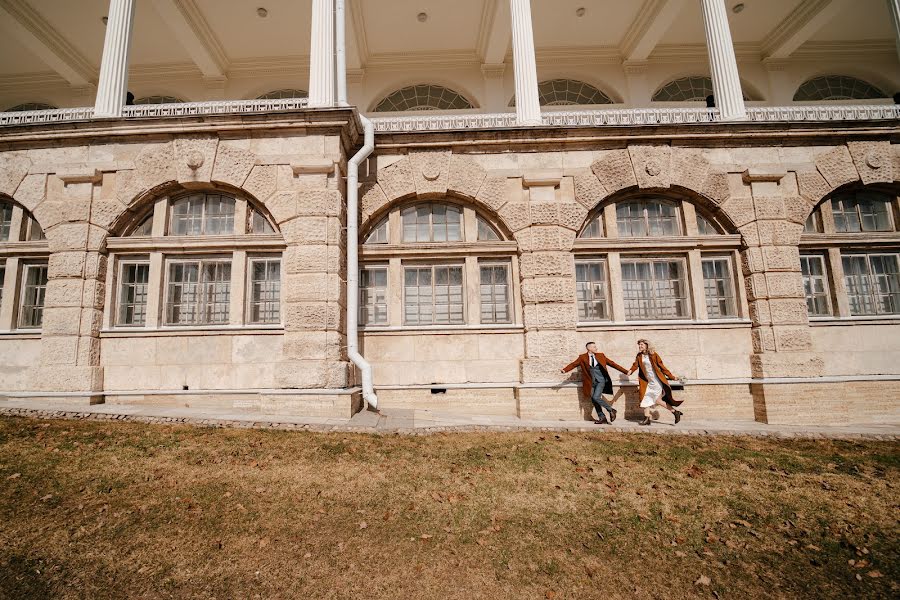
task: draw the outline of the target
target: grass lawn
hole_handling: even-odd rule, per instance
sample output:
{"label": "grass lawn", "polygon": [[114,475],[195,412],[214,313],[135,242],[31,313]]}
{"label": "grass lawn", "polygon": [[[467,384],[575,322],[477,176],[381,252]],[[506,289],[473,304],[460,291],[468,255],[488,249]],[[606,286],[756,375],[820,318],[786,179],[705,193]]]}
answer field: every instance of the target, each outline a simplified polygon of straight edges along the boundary
{"label": "grass lawn", "polygon": [[900,538],[898,524],[900,448],[897,443],[710,438],[617,434],[455,434],[415,437],[304,433],[2,418],[0,426],[0,598],[664,598],[896,598],[900,593]]}

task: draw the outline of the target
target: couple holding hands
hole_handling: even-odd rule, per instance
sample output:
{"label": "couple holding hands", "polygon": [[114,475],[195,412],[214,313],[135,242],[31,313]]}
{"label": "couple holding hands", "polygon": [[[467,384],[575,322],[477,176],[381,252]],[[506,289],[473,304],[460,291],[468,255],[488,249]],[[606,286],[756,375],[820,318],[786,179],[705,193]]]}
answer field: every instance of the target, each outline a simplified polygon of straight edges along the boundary
{"label": "couple holding hands", "polygon": [[679,422],[683,413],[675,408],[680,405],[682,401],[675,401],[669,381],[678,379],[667,368],[648,340],[642,339],[637,341],[639,351],[629,371],[598,351],[595,342],[586,343],[586,352],[561,370],[564,374],[577,367],[581,367],[583,393],[590,398],[599,418],[594,423],[601,424],[608,422],[601,409],[608,411],[610,424],[616,419],[617,411],[603,398],[603,394],[613,394],[612,382],[606,366],[612,367],[627,375],[639,370],[639,392],[641,399],[640,406],[644,411],[645,418],[639,425],[651,425],[651,409],[657,406],[662,406],[674,414],[676,424]]}

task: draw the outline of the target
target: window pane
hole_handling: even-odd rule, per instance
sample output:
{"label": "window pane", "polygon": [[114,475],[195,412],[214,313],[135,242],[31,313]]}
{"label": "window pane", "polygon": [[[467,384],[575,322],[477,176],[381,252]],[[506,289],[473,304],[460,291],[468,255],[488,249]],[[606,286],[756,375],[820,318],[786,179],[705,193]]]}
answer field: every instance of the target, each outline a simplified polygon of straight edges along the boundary
{"label": "window pane", "polygon": [[627,319],[634,320],[685,318],[689,316],[689,307],[685,282],[683,260],[630,260],[622,262],[624,303]]}
{"label": "window pane", "polygon": [[[603,236],[602,212],[600,212],[590,220],[588,224],[578,237],[585,239],[593,239],[602,238]],[[620,228],[620,236],[622,234]]]}
{"label": "window pane", "polygon": [[387,267],[363,267],[360,272],[359,324],[364,325],[384,325],[388,323],[388,312]]}
{"label": "window pane", "polygon": [[510,323],[509,298],[508,265],[482,265],[480,269],[481,283],[480,289],[481,305],[481,323]]}
{"label": "window pane", "polygon": [[23,272],[22,301],[19,322],[19,328],[41,328],[48,275],[48,268],[46,264],[24,265]]}
{"label": "window pane", "polygon": [[149,270],[149,263],[124,263],[121,268],[121,279],[119,289],[118,318],[117,325],[143,326],[146,321],[146,313],[148,292]]}
{"label": "window pane", "polygon": [[478,233],[478,241],[498,241],[500,238],[493,228],[479,216],[477,217]]}
{"label": "window pane", "polygon": [[873,290],[866,257],[862,255],[842,256],[842,262],[846,287],[852,315],[870,315],[876,313]]}
{"label": "window pane", "polygon": [[719,233],[709,220],[702,216],[698,214],[697,217],[698,233],[703,236],[710,235],[718,235]]}
{"label": "window pane", "polygon": [[656,200],[640,200],[616,204],[617,222],[620,237],[671,236],[681,234],[678,218],[678,210],[676,206],[667,202]]}
{"label": "window pane", "polygon": [[464,302],[462,266],[443,266],[405,268],[404,305],[404,323],[410,325],[447,324],[462,324],[464,320],[463,302]]}
{"label": "window pane", "polygon": [[280,310],[280,291],[281,287],[280,266],[280,259],[275,258],[267,259],[252,259],[251,264],[250,284],[251,288],[250,301],[250,322],[256,324],[270,324],[279,323],[281,319]]}
{"label": "window pane", "polygon": [[706,259],[702,261],[702,265],[707,311],[709,318],[723,318],[734,317],[736,313],[734,291],[734,287],[732,283],[728,259]]}
{"label": "window pane", "polygon": [[13,205],[9,203],[0,202],[0,241],[9,241],[11,232]]}
{"label": "window pane", "polygon": [[606,263],[602,260],[587,260],[576,262],[576,292],[578,308],[578,321],[600,321],[609,319],[608,304],[608,290],[606,274]]}
{"label": "window pane", "polygon": [[232,197],[217,195],[203,195],[199,194],[183,198],[175,202],[172,207],[172,224],[170,230],[172,235],[226,235],[234,232],[234,221],[235,201]]}
{"label": "window pane", "polygon": [[386,217],[379,222],[379,223],[369,234],[365,239],[364,244],[384,244],[388,243],[388,218]]}
{"label": "window pane", "polygon": [[170,263],[166,307],[166,324],[178,325],[207,324],[226,324],[229,319],[231,266],[230,262],[216,260],[214,261],[202,261]]}
{"label": "window pane", "polygon": [[832,208],[837,232],[848,233],[867,231],[894,231],[891,215],[891,205],[894,199],[886,194],[862,191],[844,194],[832,199]]}
{"label": "window pane", "polygon": [[898,271],[898,255],[878,255],[870,257],[871,270],[874,280],[873,290],[876,296],[875,300],[876,310],[879,314],[895,314],[900,313],[900,271]]}
{"label": "window pane", "polygon": [[802,275],[809,316],[827,316],[831,314],[829,306],[829,292],[824,263],[824,257],[816,255],[804,255],[800,257]]}
{"label": "window pane", "polygon": [[5,276],[5,261],[0,263],[0,306],[2,306],[3,295]]}
{"label": "window pane", "polygon": [[255,209],[251,209],[250,229],[250,233],[259,234],[269,234],[274,233],[274,229],[267,219],[260,212]]}

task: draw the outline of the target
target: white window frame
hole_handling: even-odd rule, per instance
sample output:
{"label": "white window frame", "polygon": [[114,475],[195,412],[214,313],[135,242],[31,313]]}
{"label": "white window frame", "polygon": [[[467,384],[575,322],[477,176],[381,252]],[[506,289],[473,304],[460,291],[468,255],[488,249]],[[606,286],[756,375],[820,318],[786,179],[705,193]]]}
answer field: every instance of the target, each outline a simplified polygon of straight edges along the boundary
{"label": "white window frame", "polygon": [[851,258],[861,258],[865,259],[867,285],[869,289],[868,300],[874,304],[874,312],[863,312],[853,313],[851,297],[863,295],[850,293],[849,277],[856,277],[856,275],[848,276],[846,268],[843,269],[844,283],[851,308],[852,317],[869,316],[891,316],[900,315],[900,300],[894,301],[895,305],[893,312],[884,312],[880,310],[879,297],[887,295],[893,296],[894,294],[882,294],[878,285],[878,276],[872,271],[872,258],[891,257],[895,263],[900,271],[900,252],[874,252],[841,252],[842,266],[845,260]]}
{"label": "white window frame", "polygon": [[[390,269],[388,264],[380,263],[375,264],[364,264],[360,266],[359,280],[360,284],[358,291],[359,296],[358,309],[358,323],[362,326],[385,326],[389,325],[391,316],[391,308],[390,291],[391,285]],[[363,277],[363,272],[368,272],[371,271],[384,271],[385,283],[383,290],[384,296],[384,302],[372,302],[364,301],[364,291],[367,296],[373,290],[382,289],[378,286],[362,285]],[[370,321],[368,318],[368,309],[373,306],[376,307],[381,304],[384,304],[384,321]]]}
{"label": "white window frame", "polygon": [[[723,296],[719,295],[713,298],[710,297],[709,292],[708,278],[702,273],[704,295],[703,300],[706,306],[707,315],[710,320],[734,319],[738,317],[738,297],[737,297],[732,257],[724,255],[717,255],[701,254],[701,270],[707,262],[715,262],[724,263],[726,272],[723,287],[727,294]],[[730,314],[714,314],[710,307],[714,305],[718,307],[723,300],[727,302],[730,310]],[[716,277],[715,280],[718,281],[722,278]]]}
{"label": "white window frame", "polygon": [[[575,258],[576,303],[577,321],[581,323],[609,322],[612,318],[612,308],[610,294],[610,277],[608,259],[604,256],[584,256]],[[591,280],[586,282],[578,281],[578,266],[588,267],[595,264],[599,265],[603,277],[602,286],[602,293],[603,297],[599,300],[604,307],[605,317],[594,319],[582,315],[582,304],[592,305],[597,303],[594,286],[598,285]],[[582,283],[586,283],[590,286],[591,300],[582,300],[581,296],[582,288]]]}
{"label": "white window frame", "polygon": [[[669,255],[648,257],[644,256],[625,255],[621,256],[622,279],[622,301],[626,321],[661,321],[692,320],[692,298],[690,282],[688,277],[687,258],[680,255]],[[684,296],[674,297],[675,301],[682,300],[685,308],[685,315],[666,316],[659,314],[661,301],[654,292],[649,297],[639,298],[630,298],[626,292],[626,279],[624,273],[626,265],[632,263],[651,263],[651,272],[650,287],[652,291],[658,288],[656,284],[655,267],[656,263],[676,263],[680,265],[681,276],[680,281]],[[629,301],[647,302],[654,306],[650,307],[654,314],[647,316],[641,316],[629,313]]]}
{"label": "white window frame", "polygon": [[[149,257],[141,257],[137,258],[129,257],[122,257],[118,262],[117,276],[116,283],[115,320],[116,327],[127,328],[141,328],[146,327],[148,312],[150,305],[150,297],[153,292],[150,286],[150,262]],[[124,274],[126,266],[146,266],[148,277],[146,284],[147,289],[145,297],[144,319],[142,323],[124,323],[122,318],[123,298],[123,293],[125,282]]]}
{"label": "white window frame", "polygon": [[39,324],[33,325],[24,323],[25,311],[25,297],[29,289],[28,280],[28,273],[30,269],[37,268],[43,268],[49,275],[48,261],[29,261],[23,263],[21,267],[19,300],[16,321],[17,325],[17,329],[28,330],[42,330],[44,312],[46,307],[46,294],[48,279],[41,285],[34,287],[43,288],[43,292],[40,303],[31,306],[40,307],[41,319]]}
{"label": "white window frame", "polygon": [[[478,262],[478,280],[480,304],[479,317],[480,323],[486,325],[511,324],[513,319],[513,313],[511,304],[512,298],[511,269],[511,265],[509,261],[488,260]],[[496,283],[485,284],[481,282],[482,270],[486,268],[503,268],[505,272],[506,301],[505,303],[506,319],[499,319],[496,317],[498,302],[494,301],[489,303],[494,307],[492,310],[493,318],[488,320],[484,318],[485,305],[484,298],[484,289],[486,285],[491,286],[490,295],[493,300],[495,296]],[[465,299],[463,310],[465,315]],[[463,278],[465,282],[465,272]]]}
{"label": "white window frame", "polygon": [[[464,325],[467,321],[467,290],[466,267],[463,262],[431,262],[427,263],[403,264],[403,295],[402,300],[403,314],[403,325],[409,327],[419,327]],[[459,269],[461,277],[460,291],[461,299],[461,317],[457,323],[448,318],[448,322],[438,322],[436,318],[436,296],[435,292],[436,282],[435,270],[440,268],[454,268]],[[407,271],[411,269],[423,270],[431,269],[431,312],[432,318],[430,323],[422,323],[420,318],[418,322],[412,323],[407,320],[408,287],[406,281]],[[448,317],[450,313],[449,307],[454,305],[448,302]],[[417,315],[421,316],[421,310],[417,310]],[[416,305],[421,307],[421,302]],[[417,284],[417,288],[422,287]]]}
{"label": "white window frame", "polygon": [[[829,203],[834,221],[835,232],[842,234],[888,232],[892,232],[896,230],[893,211],[896,200],[886,194],[872,193],[873,198],[862,198],[878,204],[882,204],[886,207],[887,229],[866,229],[864,216],[861,210],[859,194],[865,194],[865,191],[846,194],[839,194],[832,198]],[[843,230],[839,229],[837,215],[841,215],[846,222],[846,215],[855,215],[858,229]],[[852,212],[844,208],[844,204],[848,199],[854,202],[854,208]],[[840,202],[840,209],[836,206]]]}
{"label": "white window frame", "polygon": [[[808,316],[811,318],[822,317],[831,317],[834,315],[831,298],[831,292],[828,273],[828,258],[821,253],[813,252],[801,252],[800,256],[801,266],[801,276],[803,280],[804,290],[804,294],[806,299]],[[804,261],[808,264],[813,260],[819,261],[821,267],[822,275],[815,275],[810,272],[804,274]],[[817,312],[811,309],[811,306],[817,306],[817,298],[824,298],[826,307],[824,312]],[[816,282],[821,282],[824,292],[815,292],[815,286]]]}
{"label": "white window frame", "polygon": [[[282,297],[284,277],[282,255],[257,255],[249,256],[246,262],[245,319],[245,323],[249,325],[277,325],[282,323],[283,315],[283,304]],[[278,296],[277,301],[256,302],[254,298],[254,281],[253,277],[254,269],[254,264],[261,262],[275,262],[279,264]],[[278,307],[278,317],[275,321],[259,320],[253,320],[253,308],[258,304],[267,304],[269,303],[277,303]]]}
{"label": "white window frame", "polygon": [[[636,238],[652,238],[684,236],[684,226],[680,203],[666,200],[661,198],[652,198],[640,197],[636,198],[624,199],[615,203],[616,223],[619,237]],[[664,233],[656,234],[652,230],[648,207],[652,204],[671,207],[674,212],[674,233]],[[639,221],[643,224],[644,234],[634,234],[623,230],[621,220],[618,213],[619,208],[630,205],[640,205],[641,215],[640,219],[630,216],[625,219],[629,222]]]}
{"label": "white window frame", "polygon": [[[401,243],[405,244],[428,243],[460,243],[466,241],[465,222],[464,208],[459,205],[447,202],[426,202],[422,203],[417,203],[405,206],[400,209],[401,231]],[[456,211],[459,216],[458,227],[459,225],[459,240],[448,240],[450,231],[449,224],[450,222],[446,220],[442,224],[445,230],[445,239],[441,240],[435,239],[435,207],[440,206]],[[418,239],[418,227],[423,224],[418,221],[418,217],[417,210],[424,207],[428,207],[428,224],[429,238],[425,240]],[[405,239],[406,224],[404,221],[404,213],[411,210],[416,212],[417,221],[415,221],[416,235],[416,239],[412,240]]]}
{"label": "white window frame", "polygon": [[[237,207],[239,200],[231,195],[222,193],[202,192],[201,193],[180,195],[169,199],[168,206],[169,225],[167,235],[173,237],[208,236],[233,235],[235,228],[234,224],[237,220]],[[192,201],[199,196],[201,200],[200,225],[200,231],[195,233],[176,233],[176,208],[179,204]],[[233,208],[231,215],[231,226],[218,233],[208,233],[209,223],[209,203],[214,196],[231,200]],[[227,215],[224,221],[228,222]],[[246,232],[246,225],[244,231]]]}
{"label": "white window frame", "polygon": [[[231,275],[233,267],[233,256],[209,255],[201,256],[175,256],[167,257],[164,264],[164,271],[165,275],[162,293],[162,324],[168,328],[201,327],[220,327],[229,325],[231,317],[231,295],[235,292],[231,288]],[[226,303],[228,307],[224,321],[220,322],[202,321],[171,323],[169,317],[169,311],[171,304],[169,297],[171,281],[171,268],[175,265],[193,264],[198,263],[198,278],[196,285],[203,286],[202,275],[206,265],[212,263],[228,264],[230,268],[227,283],[229,288],[228,293],[229,297]],[[197,313],[200,314],[202,308],[208,304],[201,299],[197,299]]]}

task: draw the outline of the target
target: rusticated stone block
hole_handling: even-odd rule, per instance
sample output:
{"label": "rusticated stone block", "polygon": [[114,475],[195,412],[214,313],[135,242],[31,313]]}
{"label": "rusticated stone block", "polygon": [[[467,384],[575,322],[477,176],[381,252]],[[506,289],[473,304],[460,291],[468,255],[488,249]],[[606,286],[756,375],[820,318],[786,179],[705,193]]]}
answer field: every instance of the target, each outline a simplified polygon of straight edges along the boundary
{"label": "rusticated stone block", "polygon": [[832,189],[819,171],[797,171],[798,190],[800,195],[814,205],[827,195]]}
{"label": "rusticated stone block", "polygon": [[327,388],[326,361],[316,360],[296,360],[276,364],[275,376],[276,384],[281,388],[293,389],[314,388]]}
{"label": "rusticated stone block", "polygon": [[721,205],[731,196],[731,192],[728,180],[728,174],[721,172],[710,172],[700,187],[699,192],[711,200],[717,205]]}
{"label": "rusticated stone block", "polygon": [[573,279],[557,278],[538,278],[534,279],[525,279],[522,283],[522,298],[525,303],[565,302],[569,301],[574,302],[575,298],[575,284]]}
{"label": "rusticated stone block", "polygon": [[329,243],[328,217],[299,217],[280,224],[282,234],[287,244],[324,244]]}
{"label": "rusticated stone block", "polygon": [[749,302],[749,311],[751,321],[756,325],[768,325],[772,323],[771,310],[768,300],[757,299]]}
{"label": "rusticated stone block", "polygon": [[787,327],[779,327],[773,327],[777,351],[779,352],[810,351],[812,348],[812,339],[809,327],[803,326],[797,327],[793,326]]}
{"label": "rusticated stone block", "polygon": [[373,183],[366,183],[361,186],[360,193],[360,208],[362,213],[366,218],[382,210],[389,202],[380,185]]}
{"label": "rusticated stone block", "polygon": [[591,165],[591,169],[604,187],[612,193],[632,187],[637,186],[637,181],[629,152],[627,149],[607,151]]}
{"label": "rusticated stone block", "polygon": [[803,231],[803,225],[798,223],[784,220],[773,220],[769,221],[757,221],[758,235],[761,245],[795,245],[799,244],[801,235]]}
{"label": "rusticated stone block", "polygon": [[450,159],[451,153],[447,151],[416,151],[409,154],[408,159],[411,164],[411,168],[416,188],[416,194],[420,197],[445,196],[448,189],[450,169]]}
{"label": "rusticated stone block", "polygon": [[277,167],[274,165],[257,165],[252,168],[243,185],[244,190],[258,200],[264,203],[267,198],[275,192],[277,183]]}
{"label": "rusticated stone block", "polygon": [[535,251],[549,251],[558,250],[569,251],[574,243],[575,237],[575,232],[565,228],[546,226],[532,226],[516,232],[515,237],[519,244],[520,250],[524,252]]}
{"label": "rusticated stone block", "polygon": [[499,212],[499,216],[510,231],[515,232],[523,229],[531,224],[531,219],[529,203],[523,202],[512,202],[504,205]]}
{"label": "rusticated stone block", "polygon": [[29,211],[34,212],[35,208],[46,198],[46,188],[47,174],[29,174],[23,179],[14,193],[13,197]]}
{"label": "rusticated stone block", "polygon": [[526,304],[523,309],[524,319],[524,323],[527,328],[549,328],[558,329],[562,328],[571,329],[575,329],[576,325],[576,310],[574,302],[569,303],[551,304]]}
{"label": "rusticated stone block", "polygon": [[97,252],[89,252],[85,254],[84,271],[84,277],[87,279],[95,279],[104,281],[106,277],[108,264],[108,256]]}
{"label": "rusticated stone block", "polygon": [[[533,201],[527,203],[530,214],[530,222],[534,224],[540,224],[555,225],[559,223],[560,218],[559,205],[557,202],[540,201]],[[505,210],[512,206],[518,206],[518,203],[509,203],[503,208]]]}
{"label": "rusticated stone block", "polygon": [[745,281],[747,291],[748,299],[752,301],[757,300],[767,299],[769,295],[765,274],[763,273],[754,273],[746,278]]}
{"label": "rusticated stone block", "polygon": [[56,337],[48,337],[42,340],[40,361],[42,365],[68,365],[72,366],[76,365],[77,359],[79,340],[79,336],[58,336]]}
{"label": "rusticated stone block", "polygon": [[748,246],[756,246],[760,245],[760,237],[758,225],[758,222],[753,221],[738,227],[738,231],[741,235],[743,245]]}
{"label": "rusticated stone block", "polygon": [[281,191],[273,194],[265,200],[265,206],[277,224],[282,225],[287,221],[298,216],[298,201],[299,193],[295,191]]}
{"label": "rusticated stone block", "polygon": [[302,246],[288,246],[282,254],[282,264],[285,273],[324,272],[338,272],[342,269],[343,251],[339,246],[317,245],[304,245]]}
{"label": "rusticated stone block", "polygon": [[90,203],[90,222],[99,227],[109,230],[113,225],[129,208],[123,204],[116,198],[99,198]]}
{"label": "rusticated stone block", "polygon": [[753,200],[756,216],[759,219],[781,219],[785,217],[784,198],[779,196],[755,196]]}
{"label": "rusticated stone block", "polygon": [[818,170],[822,175],[832,190],[848,183],[854,182],[859,180],[859,176],[852,159],[849,150],[846,146],[839,146],[818,156],[815,162]]}
{"label": "rusticated stone block", "polygon": [[88,224],[88,240],[86,249],[90,251],[101,251],[105,250],[106,242],[109,233],[106,229]]}
{"label": "rusticated stone block", "polygon": [[529,358],[542,357],[552,357],[568,356],[577,351],[579,346],[577,333],[573,330],[556,331],[552,330],[540,330],[538,331],[528,331],[525,336],[526,348],[526,353]]}
{"label": "rusticated stone block", "polygon": [[671,150],[672,157],[671,184],[680,186],[687,189],[698,191],[702,189],[704,181],[709,177],[710,165],[700,150],[689,148],[680,148],[676,147]]}
{"label": "rusticated stone block", "polygon": [[255,155],[247,150],[239,147],[228,141],[221,141],[218,145],[215,157],[215,162],[211,176],[212,180],[232,185],[239,188],[243,186],[255,164]]}
{"label": "rusticated stone block", "polygon": [[813,210],[814,205],[801,196],[789,196],[784,199],[785,207],[785,213],[788,220],[801,225],[801,232],[804,224]]}
{"label": "rusticated stone block", "polygon": [[752,197],[746,196],[738,196],[729,199],[721,205],[721,212],[732,222],[735,227],[739,227],[756,220],[756,213]]}
{"label": "rusticated stone block", "polygon": [[177,136],[174,142],[176,174],[179,182],[210,182],[216,156],[216,151],[218,144],[218,138],[214,136],[204,135]]}
{"label": "rusticated stone block", "polygon": [[286,274],[282,277],[284,288],[282,292],[283,301],[288,302],[313,301],[338,301],[341,296],[342,282],[336,273],[308,273]]}
{"label": "rusticated stone block", "polygon": [[799,272],[777,272],[773,273],[765,273],[765,278],[769,298],[805,298],[802,277]]}
{"label": "rusticated stone block", "polygon": [[763,258],[762,249],[751,247],[741,252],[742,270],[746,273],[755,273],[765,271],[765,264]]}
{"label": "rusticated stone block", "polygon": [[49,307],[45,309],[43,314],[42,331],[44,336],[56,335],[69,336],[75,336],[79,335],[80,329],[80,324],[81,310],[80,306],[61,308],[59,307]]}
{"label": "rusticated stone block", "polygon": [[55,279],[47,281],[45,303],[45,307],[49,308],[58,307],[80,307],[82,304],[83,283],[81,279]]}
{"label": "rusticated stone block", "polygon": [[43,202],[35,209],[34,214],[37,219],[48,229],[62,223],[86,222],[89,220],[91,203],[89,199],[79,200],[75,201],[71,200],[52,200],[48,199]]}
{"label": "rusticated stone block", "polygon": [[416,187],[411,168],[411,164],[408,158],[404,158],[393,164],[378,172],[377,177],[378,182],[381,186],[384,193],[390,201],[414,195],[416,192]]}
{"label": "rusticated stone block", "polygon": [[349,364],[346,362],[329,361],[326,365],[326,386],[333,389],[335,388],[340,389],[348,387],[349,379]]}
{"label": "rusticated stone block", "polygon": [[103,315],[102,310],[87,307],[83,307],[81,311],[79,332],[81,336],[94,337],[98,336],[102,327]]}
{"label": "rusticated stone block", "polygon": [[84,276],[85,264],[85,253],[80,251],[74,252],[62,252],[51,254],[49,258],[48,269],[48,278],[53,279],[69,277],[80,278]]}
{"label": "rusticated stone block", "polygon": [[571,276],[574,271],[574,258],[570,253],[564,252],[528,252],[522,254],[520,262],[520,272],[522,278],[554,276]]}
{"label": "rusticated stone block", "polygon": [[783,246],[776,246],[772,247],[763,247],[763,253],[765,264],[766,271],[799,271],[799,253],[797,247]]}
{"label": "rusticated stone block", "polygon": [[799,376],[810,377],[822,375],[824,370],[824,361],[821,355],[808,352],[772,352],[774,353],[755,354],[751,356],[751,372],[753,377],[795,377]]}
{"label": "rusticated stone block", "polygon": [[[135,160],[135,173],[137,180],[132,182],[131,189],[142,192],[178,179],[178,172],[175,166],[175,157],[172,142],[154,145],[148,145],[141,151]],[[122,199],[127,203],[131,202],[134,198]]]}
{"label": "rusticated stone block", "polygon": [[507,182],[507,177],[486,176],[477,194],[476,199],[483,204],[494,211],[499,212],[501,208],[507,201],[507,192],[506,188]]}
{"label": "rusticated stone block", "polygon": [[315,302],[301,302],[297,303],[287,303],[283,305],[285,331],[328,330],[337,330],[341,322],[341,314],[340,307],[337,303]]}
{"label": "rusticated stone block", "polygon": [[892,151],[890,142],[884,141],[882,142],[847,142],[848,147],[855,166],[863,184],[884,183],[893,183],[895,176],[893,170]]}
{"label": "rusticated stone block", "polygon": [[575,380],[577,373],[564,374],[560,370],[569,363],[571,351],[567,355],[556,358],[527,358],[523,360],[521,364],[522,382],[527,383],[550,382],[562,382],[568,380]]}
{"label": "rusticated stone block", "polygon": [[106,285],[104,281],[90,279],[84,281],[81,304],[82,307],[102,310],[104,306]]}
{"label": "rusticated stone block", "polygon": [[103,367],[94,366],[43,365],[32,369],[32,390],[54,392],[74,392],[99,391],[103,389]]}
{"label": "rusticated stone block", "polygon": [[26,156],[17,152],[4,152],[0,154],[0,192],[9,196],[14,196],[16,191],[26,176],[31,162]]}
{"label": "rusticated stone block", "polygon": [[771,299],[768,301],[772,324],[802,324],[804,325],[808,323],[808,314],[805,299]]}
{"label": "rusticated stone block", "polygon": [[643,189],[652,188],[668,188],[671,184],[671,147],[667,145],[629,145],[628,150],[630,155],[634,173],[638,186]]}
{"label": "rusticated stone block", "polygon": [[316,331],[301,331],[299,332],[285,332],[284,337],[283,355],[290,360],[325,360],[329,358],[335,358],[331,349],[332,342],[328,336],[334,332]]}
{"label": "rusticated stone block", "polygon": [[580,204],[572,202],[559,203],[559,222],[562,226],[577,232],[581,230],[584,225],[588,214],[588,210]]}
{"label": "rusticated stone block", "polygon": [[773,329],[768,326],[764,327],[754,327],[751,332],[751,336],[754,353],[774,352],[776,349],[776,343]]}
{"label": "rusticated stone block", "polygon": [[64,223],[51,228],[47,232],[48,243],[51,252],[61,252],[71,250],[82,250],[88,247],[89,225],[80,223]]}
{"label": "rusticated stone block", "polygon": [[468,157],[454,154],[450,158],[450,175],[448,185],[449,189],[458,194],[471,198],[475,198],[486,176],[486,171],[478,164]]}
{"label": "rusticated stone block", "polygon": [[341,193],[337,190],[329,190],[325,189],[317,190],[307,189],[298,193],[297,206],[297,214],[301,216],[317,216],[321,215],[330,216],[340,216],[342,211],[343,199]]}
{"label": "rusticated stone block", "polygon": [[579,174],[574,176],[574,181],[575,199],[588,210],[591,210],[605,198],[610,194],[605,187],[594,174]]}

